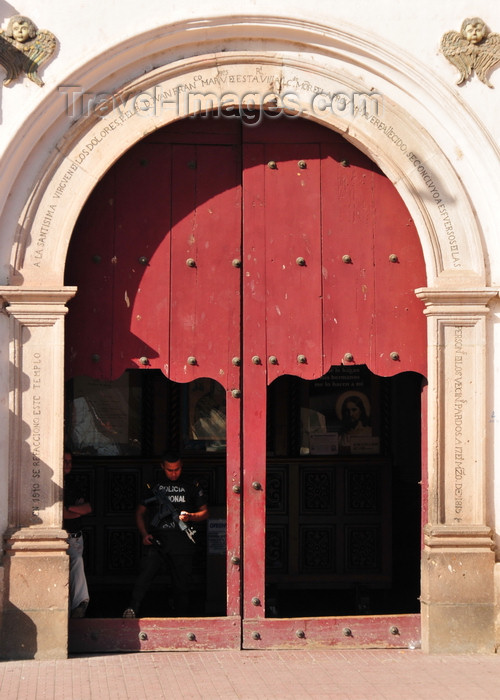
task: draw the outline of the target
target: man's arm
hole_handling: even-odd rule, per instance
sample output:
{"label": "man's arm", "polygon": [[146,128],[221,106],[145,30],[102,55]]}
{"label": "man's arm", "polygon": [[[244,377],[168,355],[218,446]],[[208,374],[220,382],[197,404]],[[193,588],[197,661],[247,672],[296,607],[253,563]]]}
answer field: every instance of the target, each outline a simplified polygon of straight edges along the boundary
{"label": "man's arm", "polygon": [[70,520],[75,519],[88,514],[92,512],[92,508],[90,504],[82,501],[81,503],[77,503],[73,505],[69,506],[63,506],[63,520]]}
{"label": "man's arm", "polygon": [[196,512],[190,513],[182,510],[179,516],[179,519],[185,522],[199,522],[204,520],[208,518],[209,513],[207,504],[205,504]]}
{"label": "man's arm", "polygon": [[81,516],[89,514],[93,511],[90,503],[84,502],[86,503],[79,503],[68,507],[64,509],[66,512],[70,513],[69,518],[81,517]]}
{"label": "man's arm", "polygon": [[81,517],[80,514],[74,512],[63,506],[63,518],[64,520],[68,520],[75,519]]}

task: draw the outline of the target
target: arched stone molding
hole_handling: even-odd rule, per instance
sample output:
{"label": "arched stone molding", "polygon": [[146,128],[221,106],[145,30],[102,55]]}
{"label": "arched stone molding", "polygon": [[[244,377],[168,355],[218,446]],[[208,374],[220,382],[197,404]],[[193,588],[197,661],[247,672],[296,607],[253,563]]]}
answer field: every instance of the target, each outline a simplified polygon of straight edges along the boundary
{"label": "arched stone molding", "polygon": [[415,220],[421,239],[428,272],[428,282],[435,285],[444,273],[447,285],[455,274],[457,287],[485,284],[485,273],[482,241],[474,212],[461,182],[446,156],[427,132],[407,112],[385,95],[364,89],[364,85],[338,72],[315,67],[306,61],[282,56],[225,52],[217,55],[191,58],[158,69],[110,94],[99,110],[75,124],[58,146],[34,192],[18,226],[18,238],[11,261],[11,284],[37,285],[42,278],[47,284],[61,284],[67,247],[75,221],[88,195],[107,169],[128,148],[149,133],[177,119],[207,111],[212,107],[245,111],[255,105],[261,108],[283,108],[337,130],[374,160],[395,184]]}
{"label": "arched stone molding", "polygon": [[[470,110],[464,105],[451,87],[412,56],[380,37],[345,23],[333,26],[286,17],[250,15],[222,17],[201,17],[159,27],[105,50],[73,73],[61,79],[60,86],[81,85],[86,94],[119,94],[120,87],[142,90],[150,77],[154,81],[178,74],[180,85],[195,66],[196,57],[205,57],[205,65],[218,65],[217,51],[223,47],[222,57],[241,54],[248,65],[272,61],[276,65],[293,66],[293,58],[299,59],[313,77],[311,84],[318,88],[317,76],[323,76],[329,91],[375,92],[413,117],[414,125],[424,140],[426,133],[438,144],[436,150],[450,159],[449,166],[466,185],[459,190],[461,200],[459,208],[467,217],[454,216],[453,226],[459,217],[476,253],[470,261],[471,269],[491,267],[483,237],[496,235],[494,183],[500,179],[500,161],[498,147]],[[80,130],[80,124],[73,123],[78,115],[68,116],[65,112],[65,95],[54,89],[22,126],[5,155],[0,170],[0,208],[3,212],[0,222],[4,234],[0,243],[0,259],[5,269],[15,227],[22,238],[24,225],[32,223],[25,217],[36,209],[49,167],[43,154],[52,148],[53,156],[49,161],[55,163],[59,146],[66,148],[69,133]],[[437,171],[442,163],[433,161],[432,151],[416,154],[416,167],[432,166],[432,176],[439,174],[440,193],[449,203],[457,191],[445,186],[449,173]],[[376,151],[371,154],[398,187],[416,221],[418,217],[412,194],[406,195],[397,170],[392,171],[390,154],[380,159]],[[389,151],[391,134],[399,136],[390,120],[384,118],[384,138],[378,139],[382,152]],[[24,202],[6,194],[13,191],[30,193],[30,206],[21,214]],[[481,227],[472,213],[481,200]],[[485,161],[489,163],[490,179],[485,181],[482,175]],[[424,198],[435,195],[417,184],[416,188]],[[428,169],[419,173],[429,184]],[[6,283],[18,283],[12,277],[11,267]],[[427,242],[423,239],[424,252],[429,259]],[[428,283],[433,283],[430,268]],[[42,143],[39,138],[40,133],[45,135]],[[35,120],[37,129],[31,127]]]}
{"label": "arched stone molding", "polygon": [[[372,158],[395,184],[414,219],[422,243],[427,269],[427,288],[418,293],[426,303],[429,320],[429,409],[431,432],[428,455],[430,513],[423,564],[423,640],[425,651],[493,649],[493,558],[491,534],[486,519],[484,441],[479,437],[471,442],[472,475],[468,474],[471,497],[464,506],[464,520],[457,523],[449,506],[455,502],[453,435],[445,425],[453,404],[453,361],[449,355],[449,340],[459,329],[470,353],[463,369],[464,395],[472,431],[479,436],[484,433],[484,391],[472,388],[475,381],[484,388],[486,372],[485,327],[488,302],[497,292],[488,288],[487,249],[470,193],[447,152],[454,135],[437,128],[433,105],[439,115],[445,88],[416,66],[372,39],[344,31],[266,18],[259,23],[254,18],[236,32],[247,32],[245,41],[229,34],[234,25],[219,20],[190,26],[192,33],[187,38],[185,26],[158,30],[149,43],[150,61],[161,66],[144,73],[144,37],[118,49],[103,65],[96,60],[87,69],[93,91],[107,95],[99,109],[70,123],[52,104],[47,132],[55,145],[44,165],[35,147],[25,158],[25,166],[16,175],[16,183],[32,192],[20,213],[15,201],[3,214],[4,231],[17,222],[16,240],[11,240],[9,285],[0,289],[13,319],[24,290],[29,303],[30,329],[43,310],[51,290],[59,289],[58,315],[63,320],[63,297],[74,292],[62,288],[66,252],[74,225],[85,200],[104,173],[129,147],[151,132],[177,119],[214,108],[249,109],[255,101],[249,94],[266,95],[257,108],[287,107],[290,114],[312,119],[338,131]],[[25,468],[17,458],[26,439],[27,454],[33,454],[33,435],[19,430],[30,416],[29,393],[20,369],[29,365],[32,345],[18,341],[14,326],[10,338],[16,349],[10,390],[17,399],[11,417],[11,468]],[[444,572],[456,568],[456,557],[473,553],[470,563],[484,578],[467,576],[467,586],[457,573],[451,588],[438,585]],[[41,340],[40,348],[54,358],[54,368],[63,364],[62,325],[58,322]],[[56,430],[48,447],[49,465],[55,466],[60,480],[61,436]],[[52,420],[62,408],[62,377],[52,384]],[[456,643],[445,617],[461,625],[467,618],[466,635]],[[241,47],[252,33],[276,50],[253,51],[250,44]],[[32,551],[43,551],[47,539],[31,527]],[[491,149],[487,136],[468,114],[475,139]],[[232,50],[208,53],[223,37]],[[435,89],[430,106],[422,98],[430,81]],[[17,539],[12,531],[8,546],[13,553],[26,532]],[[51,540],[60,540],[60,530],[52,521]],[[42,169],[38,179],[31,176],[34,161]],[[56,649],[66,631],[59,627]],[[39,612],[47,608],[47,600],[39,600]],[[141,76],[128,80],[117,78],[129,74]],[[475,599],[481,601],[481,608],[470,608]],[[196,44],[196,35],[203,31],[204,40]],[[12,492],[14,509],[20,495]],[[296,99],[283,102],[285,92]],[[64,582],[64,566],[57,582]]]}

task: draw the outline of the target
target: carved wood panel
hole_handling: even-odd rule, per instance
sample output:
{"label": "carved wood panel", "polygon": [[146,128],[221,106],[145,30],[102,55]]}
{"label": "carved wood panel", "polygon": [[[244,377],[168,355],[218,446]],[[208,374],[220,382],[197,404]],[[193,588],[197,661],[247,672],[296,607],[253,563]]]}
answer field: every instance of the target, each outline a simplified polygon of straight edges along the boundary
{"label": "carved wood panel", "polygon": [[[283,587],[312,586],[350,586],[360,582],[372,585],[389,585],[392,576],[391,567],[392,541],[390,467],[389,460],[373,458],[369,460],[341,459],[312,463],[299,459],[280,465],[268,462],[266,559],[267,581]],[[288,533],[287,539],[281,536],[284,531]]]}

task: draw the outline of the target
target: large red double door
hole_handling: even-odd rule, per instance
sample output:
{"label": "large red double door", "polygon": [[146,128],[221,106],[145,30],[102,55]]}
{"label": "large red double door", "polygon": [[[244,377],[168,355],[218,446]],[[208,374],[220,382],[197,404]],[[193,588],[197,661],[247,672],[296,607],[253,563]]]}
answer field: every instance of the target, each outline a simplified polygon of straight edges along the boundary
{"label": "large red double door", "polygon": [[[101,197],[88,216],[100,226],[80,224],[79,238],[72,243],[70,282],[80,285],[68,318],[66,374],[107,379],[118,378],[126,369],[159,370],[173,382],[184,384],[203,378],[215,379],[226,391],[226,578],[227,600],[226,617],[183,621],[101,621],[101,641],[107,628],[121,648],[137,648],[137,635],[143,635],[140,648],[243,646],[247,648],[361,643],[348,620],[333,617],[283,619],[266,617],[266,480],[268,457],[268,387],[285,375],[318,381],[332,366],[367,366],[374,374],[386,377],[408,370],[425,374],[426,339],[424,317],[413,290],[425,283],[424,265],[416,230],[394,187],[368,159],[338,134],[302,120],[266,117],[258,127],[246,127],[232,118],[186,120],[159,131],[124,155],[114,173],[100,182]],[[363,629],[366,644],[383,644],[400,641],[389,618],[366,618]],[[93,620],[78,621],[80,637],[91,639]],[[415,621],[412,617],[407,635],[415,635]]]}

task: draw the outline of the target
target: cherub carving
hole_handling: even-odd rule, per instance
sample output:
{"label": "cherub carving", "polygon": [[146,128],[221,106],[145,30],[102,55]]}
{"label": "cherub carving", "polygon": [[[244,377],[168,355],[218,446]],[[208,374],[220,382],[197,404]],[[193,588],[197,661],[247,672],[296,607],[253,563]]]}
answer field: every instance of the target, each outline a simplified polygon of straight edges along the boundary
{"label": "cherub carving", "polygon": [[480,80],[489,87],[493,87],[488,80],[487,74],[500,60],[500,33],[487,33],[485,22],[477,18],[468,18],[463,21],[460,32],[450,31],[444,34],[441,41],[441,50],[444,55],[460,72],[460,77],[457,83],[459,85],[469,78],[474,70]]}
{"label": "cherub carving", "polygon": [[29,79],[41,87],[44,83],[37,74],[38,68],[50,58],[56,49],[56,37],[47,30],[38,30],[32,20],[25,16],[17,15],[10,19],[6,31],[0,30],[0,64],[6,69],[7,75],[3,82],[6,87],[21,74],[25,73]]}

